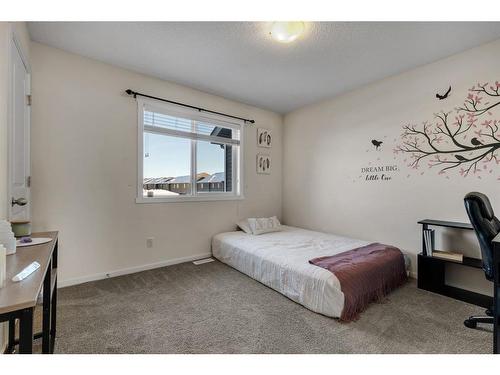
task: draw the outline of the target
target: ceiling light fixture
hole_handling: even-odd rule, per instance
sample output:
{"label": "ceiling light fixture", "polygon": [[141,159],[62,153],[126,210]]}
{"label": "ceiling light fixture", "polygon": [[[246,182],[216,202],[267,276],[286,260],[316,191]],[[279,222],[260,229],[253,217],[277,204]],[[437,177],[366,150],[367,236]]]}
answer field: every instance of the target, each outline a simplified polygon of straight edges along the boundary
{"label": "ceiling light fixture", "polygon": [[304,32],[305,28],[304,22],[274,22],[271,27],[270,35],[279,42],[284,43],[289,43],[297,39]]}

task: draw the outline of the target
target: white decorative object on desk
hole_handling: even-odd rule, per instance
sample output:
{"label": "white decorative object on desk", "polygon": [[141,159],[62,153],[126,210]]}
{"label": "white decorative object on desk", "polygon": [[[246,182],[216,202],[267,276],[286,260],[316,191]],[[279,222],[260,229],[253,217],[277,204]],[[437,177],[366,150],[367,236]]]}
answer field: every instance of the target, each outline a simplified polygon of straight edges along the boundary
{"label": "white decorative object on desk", "polygon": [[4,246],[0,244],[0,288],[1,288],[5,285],[6,273],[6,250]]}
{"label": "white decorative object on desk", "polygon": [[0,220],[0,244],[2,244],[6,249],[7,256],[16,253],[16,240],[9,222],[5,220]]}

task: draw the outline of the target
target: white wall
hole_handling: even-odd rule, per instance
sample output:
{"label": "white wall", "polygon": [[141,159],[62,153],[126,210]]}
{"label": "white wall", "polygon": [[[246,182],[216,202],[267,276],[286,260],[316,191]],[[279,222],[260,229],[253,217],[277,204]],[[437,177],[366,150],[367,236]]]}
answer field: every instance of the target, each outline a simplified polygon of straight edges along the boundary
{"label": "white wall", "polygon": [[[218,232],[233,230],[238,219],[248,216],[281,215],[281,143],[282,119],[280,115],[85,58],[33,42],[32,46],[33,94],[32,119],[32,214],[34,230],[60,230],[60,280],[62,285],[84,281],[117,271],[209,254],[211,237]],[[126,88],[256,120],[256,125],[245,127],[245,201],[236,201],[136,204],[137,154],[137,107],[135,101],[123,93]],[[256,127],[272,128],[275,142],[272,149],[273,170],[271,175],[256,175]],[[153,248],[146,248],[146,237],[155,237]]]}
{"label": "white wall", "polygon": [[[449,179],[428,168],[425,162],[418,171],[410,170],[403,161],[404,157],[393,153],[404,125],[413,124],[420,125],[422,121],[433,120],[433,113],[443,110],[449,111],[462,104],[470,87],[478,82],[494,82],[500,79],[500,40],[375,83],[344,95],[297,110],[284,117],[283,217],[286,224],[316,229],[353,237],[393,244],[412,254],[414,272],[416,256],[421,247],[421,232],[417,220],[426,218],[467,221],[462,198],[467,192],[478,190],[489,195],[496,210],[500,213],[500,198],[499,189],[500,165],[493,166],[491,174],[484,172],[464,178],[456,172],[448,172]],[[478,247],[474,236],[454,237],[449,233],[443,233],[444,248],[479,257]],[[399,168],[390,181],[365,181],[361,167],[396,164]],[[491,285],[486,283],[480,271],[464,276],[455,272],[450,275],[451,283],[467,285],[474,290],[491,291]],[[451,96],[442,102],[436,99],[435,92],[443,92],[452,84]],[[371,139],[383,140],[382,151],[376,151]],[[500,110],[497,106],[496,113],[500,120]]]}
{"label": "white wall", "polygon": [[[8,154],[7,133],[9,86],[9,72],[10,50],[13,32],[21,45],[22,51],[29,64],[30,58],[30,52],[29,47],[30,43],[29,36],[25,23],[21,22],[12,23],[6,22],[0,22],[0,219],[7,219],[9,198],[8,195]],[[0,353],[3,353],[4,343],[3,332],[5,325],[0,328]]]}

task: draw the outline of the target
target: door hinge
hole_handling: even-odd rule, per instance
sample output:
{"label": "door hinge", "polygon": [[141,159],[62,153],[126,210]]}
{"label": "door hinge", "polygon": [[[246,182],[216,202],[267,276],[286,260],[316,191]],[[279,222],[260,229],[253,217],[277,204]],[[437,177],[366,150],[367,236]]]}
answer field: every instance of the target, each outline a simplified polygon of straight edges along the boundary
{"label": "door hinge", "polygon": [[31,185],[31,176],[27,176],[26,179],[26,183],[27,187],[30,187]]}
{"label": "door hinge", "polygon": [[27,101],[27,105],[30,106],[32,105],[32,96],[33,95],[30,94],[26,95]]}

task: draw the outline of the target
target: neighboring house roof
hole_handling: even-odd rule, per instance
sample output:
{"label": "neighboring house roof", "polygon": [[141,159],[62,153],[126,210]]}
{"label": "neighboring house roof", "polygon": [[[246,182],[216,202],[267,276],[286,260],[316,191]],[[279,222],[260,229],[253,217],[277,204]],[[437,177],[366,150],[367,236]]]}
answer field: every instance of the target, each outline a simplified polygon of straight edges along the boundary
{"label": "neighboring house roof", "polygon": [[152,178],[144,178],[143,181],[144,184],[163,184],[168,182],[174,178],[172,177],[156,177]]}
{"label": "neighboring house roof", "polygon": [[197,176],[197,182],[198,182],[203,179],[210,176],[211,175],[205,172],[201,172],[203,173],[198,173]]}
{"label": "neighboring house roof", "polygon": [[186,176],[179,176],[175,177],[171,180],[167,181],[170,183],[190,183],[191,177],[188,175],[184,175]]}
{"label": "neighboring house roof", "polygon": [[[176,183],[189,183],[191,182],[189,174],[184,176],[170,177],[144,178],[143,183],[144,184],[155,184]],[[207,173],[203,172],[197,174],[197,181],[203,180],[203,179],[211,177],[211,175]]]}
{"label": "neighboring house roof", "polygon": [[202,179],[203,180],[198,181],[198,183],[213,183],[224,182],[225,180],[225,173],[223,172],[218,172]]}

